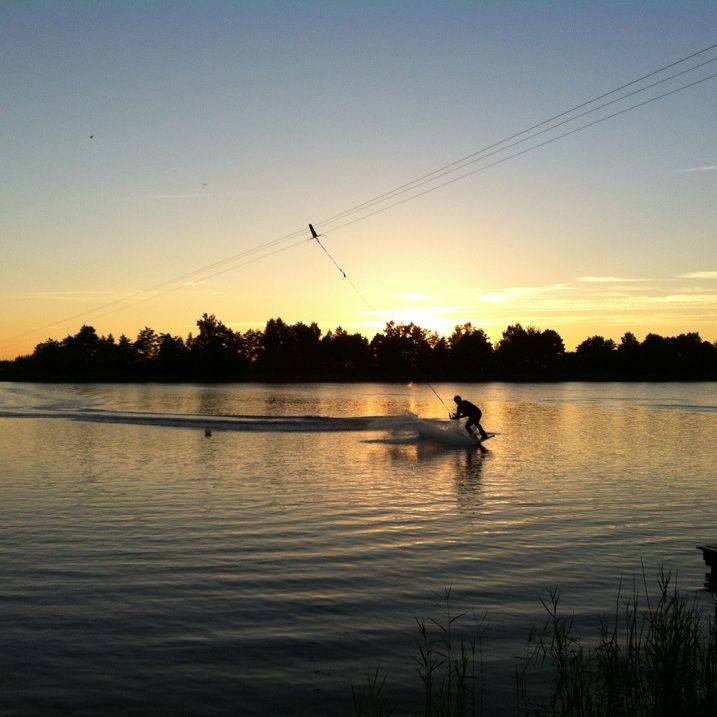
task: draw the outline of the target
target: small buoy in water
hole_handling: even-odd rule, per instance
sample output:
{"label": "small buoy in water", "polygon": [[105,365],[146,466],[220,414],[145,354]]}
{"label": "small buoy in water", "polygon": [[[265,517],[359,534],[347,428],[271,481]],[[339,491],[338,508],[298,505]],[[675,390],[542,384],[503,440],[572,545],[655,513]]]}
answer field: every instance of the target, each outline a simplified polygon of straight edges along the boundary
{"label": "small buoy in water", "polygon": [[204,433],[205,437],[211,437],[212,433],[211,429],[207,428],[205,428],[205,432]]}

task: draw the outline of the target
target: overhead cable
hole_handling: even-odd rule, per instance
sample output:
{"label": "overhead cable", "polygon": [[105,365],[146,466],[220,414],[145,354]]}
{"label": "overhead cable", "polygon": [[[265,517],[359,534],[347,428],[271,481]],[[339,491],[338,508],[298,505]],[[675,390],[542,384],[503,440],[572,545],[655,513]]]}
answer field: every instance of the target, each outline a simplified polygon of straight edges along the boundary
{"label": "overhead cable", "polygon": [[620,115],[682,91],[717,77],[717,73],[706,77],[618,111],[543,141],[537,144],[499,159],[424,190],[339,225],[332,228],[334,232],[400,205],[408,202],[476,174],[538,149],[559,140],[577,133]]}
{"label": "overhead cable", "polygon": [[[717,48],[717,43],[711,45],[542,121],[385,192],[316,223],[323,227],[333,224],[330,231],[337,231],[483,171],[628,112],[715,78],[717,74],[707,76],[607,115],[471,170],[436,184],[438,180],[458,172],[466,167],[494,156],[592,113],[691,72],[717,60],[715,57],[592,108],[578,114],[574,113],[634,85]],[[208,279],[302,244],[305,240],[286,244],[292,240],[305,234],[305,229],[301,228],[261,244],[255,245],[232,255],[128,295],[124,297],[1,340],[2,344],[50,328],[55,328],[76,319],[91,316],[103,316],[181,288],[192,278]],[[422,191],[403,196],[425,185],[432,185]],[[342,223],[337,222],[357,214],[351,219]],[[403,197],[397,201],[391,201],[398,197]]]}

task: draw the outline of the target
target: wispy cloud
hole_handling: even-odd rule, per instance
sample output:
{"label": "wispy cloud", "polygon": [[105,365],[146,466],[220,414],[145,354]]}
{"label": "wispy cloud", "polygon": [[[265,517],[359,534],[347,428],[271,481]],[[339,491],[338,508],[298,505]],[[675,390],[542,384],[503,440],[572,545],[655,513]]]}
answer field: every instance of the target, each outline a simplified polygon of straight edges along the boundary
{"label": "wispy cloud", "polygon": [[656,304],[660,304],[664,303],[669,304],[711,305],[717,307],[717,293],[703,292],[698,293],[682,293],[653,297],[647,299],[643,299],[643,302],[651,302]]}
{"label": "wispy cloud", "polygon": [[717,279],[717,271],[699,271],[697,272],[691,272],[680,274],[678,278],[691,279]]}
{"label": "wispy cloud", "polygon": [[[676,276],[662,281],[648,278],[634,279],[606,276],[592,277],[593,281],[578,280],[541,286],[500,287],[462,290],[459,301],[430,304],[426,301],[412,307],[403,294],[396,302],[385,302],[385,308],[355,311],[358,320],[347,328],[368,333],[382,331],[389,320],[404,323],[414,322],[443,336],[450,336],[454,326],[470,322],[475,326],[483,328],[493,341],[499,340],[504,327],[517,323],[560,331],[567,345],[581,341],[590,333],[618,336],[628,330],[639,332],[678,333],[685,330],[698,330],[711,341],[717,321],[717,286],[682,281],[682,286]],[[717,278],[717,272],[699,272],[701,278]],[[456,289],[450,288],[445,295],[455,295]]]}
{"label": "wispy cloud", "polygon": [[686,173],[703,172],[717,171],[717,165],[707,165],[703,166],[696,167],[683,169],[682,171]]}
{"label": "wispy cloud", "polygon": [[358,315],[365,316],[377,316],[381,317],[388,316],[402,312],[411,311],[419,311],[424,314],[434,316],[438,316],[469,311],[471,307],[461,306],[428,306],[424,307],[407,308],[402,307],[398,308],[370,309],[359,309],[354,312]]}
{"label": "wispy cloud", "polygon": [[508,287],[502,290],[482,293],[476,295],[479,301],[491,303],[497,303],[520,300],[569,290],[570,288],[568,284],[559,283],[545,286],[531,287]]}
{"label": "wispy cloud", "polygon": [[[611,285],[615,277],[591,277],[602,281],[577,282],[573,284],[559,284],[542,287],[508,289],[484,293],[477,296],[473,312],[494,317],[504,316],[511,321],[519,319],[525,323],[550,321],[558,323],[566,323],[578,316],[608,323],[623,323],[627,320],[626,312],[633,316],[643,313],[648,314],[658,308],[664,312],[669,307],[690,316],[705,316],[717,312],[717,291],[703,288],[687,289],[677,289],[650,283],[646,280],[622,280],[615,285]],[[710,277],[717,278],[717,272],[709,272]]]}
{"label": "wispy cloud", "polygon": [[612,276],[584,276],[577,279],[579,282],[588,283],[630,283],[643,281],[645,279],[627,278]]}
{"label": "wispy cloud", "polygon": [[[698,329],[712,336],[712,326],[717,325],[717,288],[713,283],[682,281],[675,276],[662,280],[651,278],[630,278],[608,275],[595,275],[560,283],[531,286],[465,288],[459,291],[452,287],[446,290],[444,297],[452,295],[458,301],[441,301],[434,296],[435,303],[429,303],[430,294],[420,303],[409,302],[407,293],[384,302],[384,308],[356,311],[360,319],[352,327],[365,332],[382,330],[389,319],[405,324],[411,321],[449,337],[455,324],[471,323],[482,328],[496,340],[505,326],[520,322],[524,326],[550,327],[560,331],[568,342],[584,338],[583,332],[623,332],[627,330],[665,332],[664,325]],[[717,278],[717,272],[698,272],[698,279]]]}

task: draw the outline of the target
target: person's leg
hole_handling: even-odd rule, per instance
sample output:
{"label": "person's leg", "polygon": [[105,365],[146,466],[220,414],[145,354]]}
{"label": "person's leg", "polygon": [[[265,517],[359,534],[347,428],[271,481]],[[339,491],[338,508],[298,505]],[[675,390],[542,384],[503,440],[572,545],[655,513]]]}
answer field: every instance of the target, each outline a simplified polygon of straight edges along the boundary
{"label": "person's leg", "polygon": [[472,418],[474,424],[477,428],[483,440],[487,438],[487,434],[480,424],[482,417],[482,413],[479,408],[478,414]]}
{"label": "person's leg", "polygon": [[467,432],[471,437],[474,435],[472,430],[472,426],[475,425],[474,420],[473,418],[469,418],[466,423],[464,427]]}

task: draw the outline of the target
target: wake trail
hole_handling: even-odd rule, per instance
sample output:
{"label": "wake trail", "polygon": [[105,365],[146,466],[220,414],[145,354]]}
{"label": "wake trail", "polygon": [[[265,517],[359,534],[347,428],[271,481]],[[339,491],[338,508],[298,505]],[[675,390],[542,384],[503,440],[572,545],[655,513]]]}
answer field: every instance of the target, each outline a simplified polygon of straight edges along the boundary
{"label": "wake trail", "polygon": [[343,417],[312,415],[229,415],[110,410],[87,407],[75,407],[56,404],[43,406],[0,408],[0,419],[44,419],[112,425],[131,425],[158,428],[177,428],[245,433],[317,433],[362,432],[382,435],[364,440],[368,443],[402,444],[406,445],[429,441],[448,447],[477,447],[476,441],[467,435],[461,425],[444,419],[424,419],[412,413],[383,416],[351,416]]}

